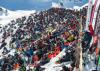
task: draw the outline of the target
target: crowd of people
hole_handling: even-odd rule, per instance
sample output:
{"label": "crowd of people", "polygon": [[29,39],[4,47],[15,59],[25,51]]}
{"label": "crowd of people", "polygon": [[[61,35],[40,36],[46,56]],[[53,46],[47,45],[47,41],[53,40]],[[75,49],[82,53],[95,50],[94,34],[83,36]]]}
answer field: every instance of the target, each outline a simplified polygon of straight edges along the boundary
{"label": "crowd of people", "polygon": [[[49,62],[50,60],[51,59],[55,57],[65,48],[66,50],[66,55],[62,58],[59,61],[59,63],[70,61],[73,61],[74,65],[76,64],[76,66],[79,67],[78,63],[79,63],[79,54],[75,51],[78,45],[77,43],[78,43],[79,36],[80,24],[82,24],[84,29],[86,18],[86,14],[87,8],[84,8],[79,11],[75,10],[66,9],[62,8],[51,8],[51,9],[39,12],[32,14],[28,17],[25,16],[21,18],[15,19],[17,20],[12,20],[8,25],[4,26],[0,32],[1,35],[2,33],[2,37],[0,49],[4,49],[3,50],[2,54],[5,56],[1,59],[0,60],[0,69],[3,71],[9,71],[18,69],[21,71],[32,71],[31,66],[32,66],[34,71],[41,71],[45,68],[41,68],[41,66]],[[86,49],[84,51],[90,47],[88,47],[90,42],[90,39],[88,43],[84,41],[88,39],[84,39],[82,43],[83,43],[83,47]],[[15,49],[14,55],[8,54],[12,49]],[[89,32],[86,32],[88,36],[89,34],[90,36]],[[69,54],[68,50],[72,51]],[[79,22],[82,20],[82,23]],[[75,61],[76,61],[78,62],[76,63]],[[67,70],[62,70],[65,71]],[[85,48],[86,46],[87,48]],[[76,56],[77,58],[75,58]],[[76,60],[74,59],[78,59]]]}

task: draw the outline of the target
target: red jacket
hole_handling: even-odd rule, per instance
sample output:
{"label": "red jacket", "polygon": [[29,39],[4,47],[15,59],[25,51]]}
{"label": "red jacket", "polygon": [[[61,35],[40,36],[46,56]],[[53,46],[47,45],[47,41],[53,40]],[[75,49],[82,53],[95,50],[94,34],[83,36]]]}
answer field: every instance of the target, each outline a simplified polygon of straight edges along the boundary
{"label": "red jacket", "polygon": [[39,61],[39,59],[38,55],[34,55],[32,58],[33,61]]}
{"label": "red jacket", "polygon": [[48,54],[48,58],[50,59],[54,57],[54,55],[52,54]]}
{"label": "red jacket", "polygon": [[89,28],[89,30],[92,36],[93,36],[94,32],[92,25],[90,23]]}

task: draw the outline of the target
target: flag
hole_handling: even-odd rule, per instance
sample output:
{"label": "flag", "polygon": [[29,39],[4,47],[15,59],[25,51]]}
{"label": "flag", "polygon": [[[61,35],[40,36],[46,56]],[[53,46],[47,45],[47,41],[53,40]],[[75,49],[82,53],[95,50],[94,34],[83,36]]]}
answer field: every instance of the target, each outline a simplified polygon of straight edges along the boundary
{"label": "flag", "polygon": [[92,0],[89,0],[88,6],[87,15],[86,26],[86,30],[85,28],[86,32],[89,28],[88,26],[90,23],[91,14],[92,8]]}
{"label": "flag", "polygon": [[89,30],[92,36],[94,33],[94,31],[92,25],[93,20],[94,16],[94,13],[96,9],[96,7],[98,0],[96,0],[94,4],[94,5],[91,15],[90,19]]}
{"label": "flag", "polygon": [[94,31],[91,23],[89,26],[90,35],[91,34],[93,37]]}

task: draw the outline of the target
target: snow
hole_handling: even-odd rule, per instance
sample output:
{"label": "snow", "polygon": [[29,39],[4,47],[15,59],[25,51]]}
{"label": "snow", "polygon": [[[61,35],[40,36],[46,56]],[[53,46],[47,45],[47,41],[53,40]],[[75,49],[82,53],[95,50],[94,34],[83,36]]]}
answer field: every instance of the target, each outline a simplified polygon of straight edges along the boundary
{"label": "snow", "polygon": [[82,9],[78,6],[74,6],[73,9],[78,10]]}
{"label": "snow", "polygon": [[[52,71],[50,70],[54,71],[58,71],[62,70],[61,66],[63,65],[59,64],[55,64],[56,61],[60,59],[59,58],[63,57],[65,54],[64,50],[65,52],[65,48],[62,52],[55,57],[51,59],[49,63],[48,63],[41,67],[46,68],[44,71]],[[94,55],[91,55],[87,54],[87,59],[89,60],[88,63],[87,62],[85,66],[83,66],[83,70],[84,69],[83,71],[88,71],[96,70],[95,57],[97,55],[92,54]],[[100,1],[98,1],[94,15],[93,24],[92,22],[93,26],[95,25],[95,21],[97,13],[97,10],[100,4]],[[84,7],[88,6],[88,3],[82,6],[83,7],[75,6],[72,8],[77,9],[79,10],[83,8]],[[58,4],[54,3],[53,6],[54,7],[59,7]],[[70,66],[70,65],[67,64],[67,66],[71,67]],[[93,3],[94,5],[94,0]],[[93,41],[93,40],[92,39],[92,41]],[[98,69],[98,71],[99,71],[99,70]]]}
{"label": "snow", "polygon": [[87,2],[85,5],[84,3],[84,5],[80,7],[81,6],[74,6],[73,9],[78,10],[79,10],[89,5],[88,4]]}
{"label": "snow", "polygon": [[78,10],[79,10],[89,5],[88,4],[87,2],[85,5],[84,3],[84,5],[80,7],[81,6],[74,6],[73,9]]}
{"label": "snow", "polygon": [[[29,15],[36,12],[35,10],[29,10],[31,11],[25,10],[18,10],[14,11],[8,10],[8,15],[5,15],[4,13],[1,15],[0,16],[0,27],[4,27],[5,25],[9,24],[11,20],[16,20],[14,19],[20,18],[24,16],[28,17]],[[11,41],[11,37],[10,36],[6,38],[5,41],[7,44],[8,45],[4,46],[8,48],[6,49],[11,51],[7,54],[5,55],[2,54],[3,50],[3,49],[4,48],[0,49],[0,59],[4,57],[5,56],[10,55],[8,54],[13,55],[15,54],[13,53],[17,50],[14,49],[11,49],[9,45],[10,41]],[[3,33],[4,32],[0,33],[0,47],[2,42],[2,37]],[[16,28],[15,30],[14,28],[14,33],[15,33],[18,27],[17,28],[17,24],[15,24]],[[4,9],[2,10],[5,11],[6,9],[2,7],[1,6],[0,8]],[[5,29],[7,30],[7,29],[9,26]],[[2,30],[1,28],[0,31]],[[13,29],[13,28],[12,27],[12,29]]]}
{"label": "snow", "polygon": [[[83,8],[84,7],[88,6],[88,3],[84,4],[84,5],[80,7],[81,6],[74,6],[73,9],[75,9],[79,10]],[[95,0],[92,0],[94,5],[95,1]],[[100,3],[100,0],[98,0],[99,1]]]}
{"label": "snow", "polygon": [[[0,15],[0,23],[1,27],[6,25],[7,24],[12,20],[14,20],[18,18],[20,18],[24,16],[29,16],[31,14],[37,12],[34,10],[29,10],[31,11],[25,10],[20,10],[12,11],[8,10],[8,15],[7,16],[3,15]],[[5,9],[4,7],[3,9]]]}
{"label": "snow", "polygon": [[53,2],[52,3],[52,7],[57,8],[61,8],[60,4]]}
{"label": "snow", "polygon": [[62,69],[62,65],[67,65],[69,68],[70,64],[69,66],[70,62],[65,63],[61,64],[56,64],[54,63],[60,59],[58,58],[62,58],[66,53],[65,52],[66,49],[63,49],[57,56],[51,59],[49,63],[48,63],[41,67],[46,68],[44,71],[52,71],[50,70],[55,71],[61,71]]}
{"label": "snow", "polygon": [[[12,11],[8,10],[8,16],[3,15],[1,16],[0,17],[0,25],[3,26],[7,25],[10,21],[14,19],[21,18],[23,16],[28,16],[32,13],[33,13],[37,12],[35,10],[27,11],[22,10]],[[56,64],[54,63],[60,59],[58,58],[62,58],[65,54],[65,49],[64,49],[60,52],[62,53],[60,53],[55,57],[51,59],[49,63],[48,63],[41,67],[46,68],[44,71],[58,71],[62,70],[62,67],[60,67],[64,64],[65,64],[69,67],[70,67],[70,63],[69,65],[70,61],[69,63],[67,62],[66,62],[62,64]],[[85,68],[84,66],[84,71],[91,71],[91,69],[95,69],[96,66],[93,61],[90,61],[90,63],[86,64]],[[52,7],[60,8],[61,7],[58,3],[52,2]],[[74,9],[78,9],[79,10],[86,6],[88,6],[88,3],[82,6],[83,7],[75,6],[72,8]],[[9,47],[8,43],[9,44],[11,38],[9,37],[6,39],[7,45],[6,47]],[[14,55],[15,50],[13,49],[12,48],[11,52],[10,52],[6,55],[4,56],[7,56],[9,54]],[[94,16],[93,25],[95,24],[95,20],[97,12],[97,9]],[[2,48],[0,51],[0,59],[3,57],[1,52],[4,50]],[[0,43],[2,39],[1,35],[2,37],[2,33],[0,33]],[[98,7],[100,3],[100,1],[99,1],[96,8],[98,8]],[[16,31],[16,30],[17,29],[13,30]],[[3,9],[5,9],[4,7]],[[9,49],[11,48],[7,48]]]}

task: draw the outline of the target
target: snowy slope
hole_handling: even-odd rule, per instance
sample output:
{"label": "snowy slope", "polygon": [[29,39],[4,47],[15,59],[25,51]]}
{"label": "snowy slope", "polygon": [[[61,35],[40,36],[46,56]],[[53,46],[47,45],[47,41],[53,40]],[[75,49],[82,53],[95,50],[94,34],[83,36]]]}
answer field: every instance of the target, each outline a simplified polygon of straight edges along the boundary
{"label": "snowy slope", "polygon": [[[81,6],[74,6],[73,9],[75,9],[79,10],[83,8],[84,7],[88,6],[88,3],[84,4],[84,5],[80,7]],[[94,5],[95,1],[95,0],[92,0]]]}
{"label": "snowy slope", "polygon": [[88,6],[88,3],[84,4],[84,5],[80,7],[78,6],[74,6],[73,9],[78,10],[82,9],[84,7]]}
{"label": "snowy slope", "polygon": [[[58,57],[62,57],[64,55],[60,56],[60,54],[64,53],[63,54],[65,54],[64,51],[64,49],[59,55],[52,59],[51,60],[49,63],[44,66],[46,69],[45,71],[52,71],[50,70],[55,71],[59,71],[63,68],[61,68],[61,64],[58,64],[58,65],[54,63],[57,59],[58,61]],[[89,58],[89,62],[86,64],[87,65],[83,67],[84,71],[89,71],[96,70],[96,66],[94,62],[95,62],[95,54],[91,54],[93,55],[87,55],[87,61]],[[98,1],[94,15],[93,22],[92,21],[93,26],[95,25],[95,21],[97,13],[97,10],[100,4],[100,1],[98,0]],[[80,7],[78,6],[74,6],[73,9],[78,10],[82,9],[84,7],[88,6],[88,3],[86,3],[86,4]],[[52,7],[59,7],[59,4],[54,3],[53,2]],[[93,0],[93,5],[95,2],[95,0]],[[68,66],[70,66],[69,64]],[[94,28],[95,27],[93,27],[93,28]],[[91,58],[91,59],[90,60],[90,58]]]}
{"label": "snowy slope", "polygon": [[[63,57],[65,54],[65,49],[63,49],[61,53],[60,53],[55,57],[51,59],[49,63],[48,63],[41,67],[47,68],[44,70],[47,71],[52,71],[50,70],[55,71],[59,71],[63,69],[57,65],[59,65],[61,64],[56,65],[58,64],[55,64],[56,61],[60,59],[59,58]],[[57,66],[59,67],[54,67]]]}
{"label": "snowy slope", "polygon": [[[21,11],[23,10],[12,11],[8,10],[8,16],[3,15],[1,16],[0,17],[0,22],[1,26],[4,26],[10,22],[11,20],[19,18],[23,16],[28,16],[32,13],[35,13],[35,10],[29,11]],[[61,53],[54,58],[50,60],[51,61],[42,67],[46,68],[46,70],[44,71],[59,71],[63,68],[61,66],[60,68],[61,64],[55,64],[55,63],[57,60],[65,55],[65,48]],[[88,5],[89,4],[85,4],[85,5],[81,7],[75,6],[74,5],[74,9],[78,9],[79,10]],[[52,3],[52,7],[60,7],[59,4],[56,3]],[[9,44],[9,42],[10,38],[8,38],[6,39],[7,43],[8,44]],[[87,69],[91,69],[92,66],[89,66],[91,63],[85,67],[90,67]],[[9,54],[14,54],[12,53],[16,50],[12,50]],[[86,69],[83,71],[89,71],[91,70],[86,70]],[[1,36],[3,35],[0,34],[0,38],[2,38]],[[0,54],[1,56],[1,51],[3,50],[0,50]],[[0,40],[1,40],[2,39],[0,39]],[[9,45],[7,45],[7,46],[8,46]]]}
{"label": "snowy slope", "polygon": [[[18,10],[14,11],[8,10],[8,15],[6,17],[4,14],[0,16],[0,24],[1,26],[5,26],[7,24],[12,20],[19,18],[21,18],[23,16],[29,16],[31,14],[37,12],[34,10],[29,10],[31,11],[25,10],[27,11],[23,10]],[[5,9],[4,7],[3,9]]]}
{"label": "snowy slope", "polygon": [[56,64],[54,63],[60,59],[58,58],[61,58],[66,55],[65,50],[67,49],[63,49],[57,56],[51,59],[49,63],[48,63],[41,67],[45,68],[45,70],[43,71],[61,71],[62,69],[63,64],[64,65],[68,67],[70,67],[70,63],[72,62],[65,62],[60,64]]}
{"label": "snowy slope", "polygon": [[[4,14],[0,15],[0,27],[2,27],[3,27],[11,22],[11,20],[16,20],[14,19],[20,18],[24,16],[28,17],[29,15],[35,13],[37,11],[33,10],[29,11],[25,10],[27,11],[23,10],[19,10],[15,11],[8,10],[8,15],[7,16],[3,13]],[[16,51],[14,49],[10,49],[9,46],[9,42],[10,44],[11,37],[9,36],[10,37],[6,38],[5,42],[8,44],[6,46],[8,50],[12,50],[6,55],[3,55],[2,52],[3,52],[3,48],[1,49],[0,50],[0,59],[3,58],[3,57],[8,55],[9,54],[13,55],[13,51],[14,52]],[[0,34],[0,46],[3,44],[1,43],[3,39],[2,37],[4,32],[3,32],[1,33]],[[6,9],[2,7],[0,7],[1,8],[5,11]],[[14,30],[15,32],[18,27],[17,24],[16,25],[17,28],[15,29]],[[1,31],[2,28],[0,28]],[[7,28],[6,29],[7,31]]]}

